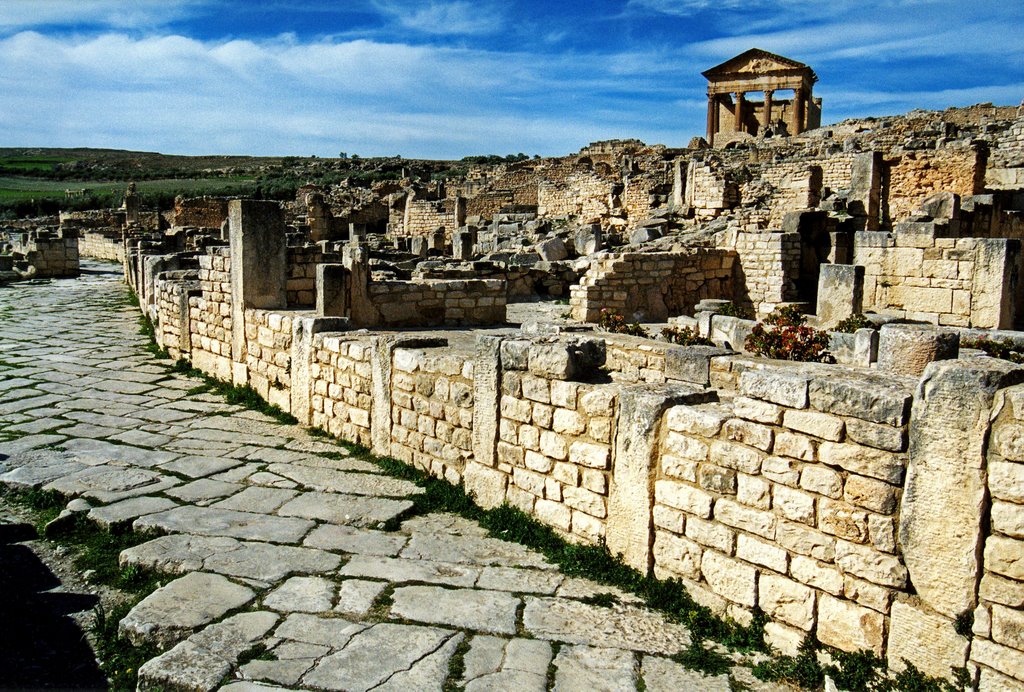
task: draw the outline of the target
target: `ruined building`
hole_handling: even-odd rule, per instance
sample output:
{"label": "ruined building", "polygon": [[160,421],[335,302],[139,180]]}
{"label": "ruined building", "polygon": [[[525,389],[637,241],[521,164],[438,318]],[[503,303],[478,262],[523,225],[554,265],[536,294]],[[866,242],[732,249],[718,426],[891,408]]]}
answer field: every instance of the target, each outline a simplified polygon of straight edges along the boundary
{"label": "ruined building", "polygon": [[[1024,115],[991,105],[843,122],[823,128],[810,67],[755,49],[709,70],[708,146],[676,149],[629,140],[596,143],[571,156],[473,167],[464,178],[443,184],[409,178],[368,188],[304,189],[293,203],[183,199],[167,225],[125,222],[94,256],[118,255],[163,348],[219,379],[246,385],[307,424],[467,487],[484,507],[509,502],[576,542],[602,542],[640,571],[681,579],[700,603],[745,623],[758,608],[770,617],[765,637],[788,654],[808,635],[844,651],[871,650],[897,671],[908,661],[927,674],[948,678],[961,666],[985,690],[1024,686],[1024,530],[1024,369],[966,346],[979,335],[1024,347],[1024,221]],[[770,360],[746,351],[746,334],[777,307],[795,307],[823,330],[862,312],[868,322],[854,332],[828,335],[835,364]],[[692,346],[595,330],[603,311],[649,324],[690,328],[716,345]],[[109,235],[80,227],[83,254]]]}

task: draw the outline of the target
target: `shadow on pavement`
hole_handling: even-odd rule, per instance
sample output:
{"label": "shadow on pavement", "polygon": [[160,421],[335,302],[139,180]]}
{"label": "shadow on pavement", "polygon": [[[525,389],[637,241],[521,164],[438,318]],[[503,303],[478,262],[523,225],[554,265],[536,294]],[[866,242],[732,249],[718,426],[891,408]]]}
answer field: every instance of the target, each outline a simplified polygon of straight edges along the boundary
{"label": "shadow on pavement", "polygon": [[60,581],[23,541],[37,539],[36,529],[27,524],[0,524],[0,648],[0,689],[46,688],[77,689],[106,689],[106,681],[78,624],[67,615],[91,609],[99,602],[96,595],[49,591],[60,585]]}

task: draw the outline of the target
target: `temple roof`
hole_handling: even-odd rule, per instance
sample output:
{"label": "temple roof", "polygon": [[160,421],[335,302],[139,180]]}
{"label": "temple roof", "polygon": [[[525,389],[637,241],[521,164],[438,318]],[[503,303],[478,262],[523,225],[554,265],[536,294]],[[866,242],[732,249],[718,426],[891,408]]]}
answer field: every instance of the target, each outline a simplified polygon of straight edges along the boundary
{"label": "temple roof", "polygon": [[725,77],[734,77],[753,76],[782,72],[791,74],[802,73],[808,73],[814,83],[818,78],[811,68],[805,64],[756,48],[752,48],[722,63],[703,72],[702,75],[710,81],[716,81]]}

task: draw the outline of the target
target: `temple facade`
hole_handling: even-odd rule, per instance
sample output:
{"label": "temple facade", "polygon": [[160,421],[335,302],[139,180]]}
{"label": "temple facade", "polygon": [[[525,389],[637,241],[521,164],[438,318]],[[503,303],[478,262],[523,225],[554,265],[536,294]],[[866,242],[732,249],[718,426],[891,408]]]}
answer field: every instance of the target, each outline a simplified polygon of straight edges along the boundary
{"label": "temple facade", "polygon": [[[820,126],[821,112],[821,100],[813,97],[813,86],[818,77],[810,67],[799,62],[759,49],[754,48],[702,73],[708,80],[708,102],[707,141],[716,148],[749,136],[795,135]],[[759,92],[764,96],[759,101],[748,98],[748,94]],[[792,92],[790,98],[778,98],[780,92]]]}

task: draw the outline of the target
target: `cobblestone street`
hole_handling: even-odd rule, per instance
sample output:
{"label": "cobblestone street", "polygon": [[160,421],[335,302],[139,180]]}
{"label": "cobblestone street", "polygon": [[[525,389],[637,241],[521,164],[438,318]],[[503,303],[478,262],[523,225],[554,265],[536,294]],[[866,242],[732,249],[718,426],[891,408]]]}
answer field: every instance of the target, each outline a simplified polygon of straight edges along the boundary
{"label": "cobblestone street", "polygon": [[[121,553],[121,562],[176,575],[135,607],[121,623],[121,633],[135,643],[155,643],[167,651],[141,668],[139,684],[157,687],[247,689],[274,685],[292,688],[364,690],[440,689],[446,682],[473,690],[628,690],[729,689],[729,675],[707,679],[667,658],[689,646],[688,631],[639,606],[635,598],[589,581],[565,576],[536,552],[491,537],[475,523],[446,513],[411,517],[396,531],[380,530],[386,522],[408,511],[419,486],[384,475],[373,463],[343,456],[344,449],[261,414],[226,404],[220,396],[190,392],[199,382],[170,372],[168,363],[150,356],[116,266],[89,264],[81,279],[19,285],[0,290],[0,481],[14,488],[42,487],[59,491],[101,526],[126,525],[152,533],[154,539]],[[620,598],[611,608],[587,603],[588,597],[611,592]],[[747,684],[759,684],[739,666],[731,674]],[[254,659],[246,653],[262,644],[269,653]]]}

